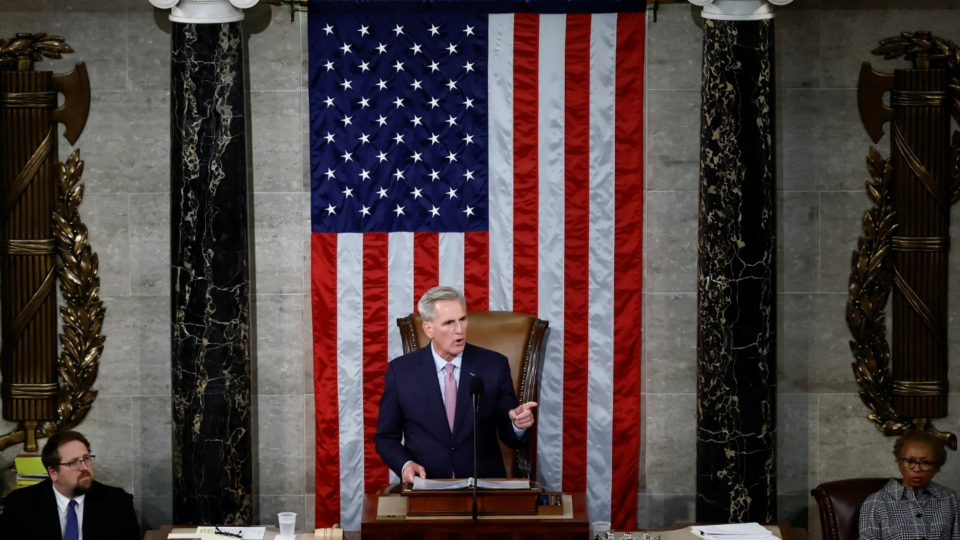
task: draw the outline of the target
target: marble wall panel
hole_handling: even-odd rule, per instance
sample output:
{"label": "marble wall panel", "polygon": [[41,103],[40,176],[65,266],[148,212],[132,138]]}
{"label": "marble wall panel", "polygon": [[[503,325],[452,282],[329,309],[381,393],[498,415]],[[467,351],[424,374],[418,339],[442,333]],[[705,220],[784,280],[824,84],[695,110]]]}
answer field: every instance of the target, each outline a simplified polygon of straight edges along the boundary
{"label": "marble wall panel", "polygon": [[685,292],[696,292],[698,200],[698,192],[658,192],[648,191],[646,195],[645,210],[644,251],[644,284],[648,293]]}
{"label": "marble wall panel", "polygon": [[302,358],[301,351],[303,310],[301,294],[281,295],[267,295],[259,294],[255,297],[257,318],[256,323],[256,367],[257,393],[262,396],[267,395],[294,395],[302,393]]}
{"label": "marble wall panel", "polygon": [[306,90],[309,88],[309,40],[308,17],[300,16],[298,20],[300,27],[300,52],[301,68],[300,73],[301,89]]}
{"label": "marble wall panel", "polygon": [[[817,485],[817,472],[819,405],[819,398],[817,394],[782,394],[777,394],[777,484],[778,498],[799,499],[803,504],[792,501],[785,507],[790,513],[804,511],[810,489]],[[782,512],[778,519],[785,518]]]}
{"label": "marble wall panel", "polygon": [[878,431],[873,423],[865,418],[869,411],[861,401],[858,395],[853,393],[842,394],[821,394],[819,399],[818,464],[818,479],[820,483],[848,478],[861,477],[883,476],[896,474],[896,466],[892,452],[894,439],[886,437]]}
{"label": "marble wall panel", "polygon": [[302,497],[304,492],[303,453],[303,409],[304,395],[264,396],[255,397],[257,422],[255,438],[258,442],[259,488],[258,493],[262,496],[296,495]]}
{"label": "marble wall panel", "polygon": [[313,342],[312,305],[312,295],[308,292],[302,296],[302,327],[303,335],[302,344],[303,386],[303,394],[314,394],[314,363],[313,352],[314,346]]}
{"label": "marble wall panel", "polygon": [[860,123],[855,90],[784,89],[778,96],[780,116],[777,129],[782,141],[781,185],[783,190],[800,191],[831,190],[860,190],[868,176],[864,165],[865,157],[871,141]]}
{"label": "marble wall panel", "polygon": [[303,233],[301,229],[302,219],[300,212],[302,202],[300,193],[281,193],[277,194],[255,193],[253,199],[255,229],[253,250],[256,263],[255,268],[255,289],[258,294],[293,294],[302,292],[302,253]]}
{"label": "marble wall panel", "polygon": [[133,397],[134,444],[140,446],[140,459],[134,465],[134,481],[136,495],[146,497],[171,497],[173,493],[172,443],[171,439],[172,427],[172,405],[170,396],[159,396],[155,397]]}
{"label": "marble wall panel", "polygon": [[251,139],[253,152],[250,159],[253,170],[253,188],[255,192],[301,192],[302,178],[300,121],[306,114],[301,114],[301,92],[272,92],[252,92],[250,96],[251,122],[249,135]]}
{"label": "marble wall panel", "polygon": [[[36,12],[40,13],[57,12],[84,12],[110,14],[114,16],[124,13],[127,7],[125,1],[111,2],[104,2],[100,0],[28,0],[19,2],[11,1],[0,2],[0,12]],[[138,0],[125,0],[134,2]]]}
{"label": "marble wall panel", "polygon": [[[129,197],[124,194],[108,194],[86,193],[79,208],[80,218],[88,228],[88,240],[92,250],[98,255],[99,264],[98,268],[101,281],[101,296],[130,295],[130,220]],[[85,172],[81,181],[86,184],[89,180],[89,173]]]}
{"label": "marble wall panel", "polygon": [[647,190],[668,191],[697,191],[699,187],[699,159],[700,153],[698,136],[700,127],[700,90],[648,90],[646,97],[646,153],[645,182]]}
{"label": "marble wall panel", "polygon": [[150,3],[137,0],[130,0],[131,4],[126,20],[128,35],[128,46],[126,66],[127,89],[132,90],[151,90],[168,91],[170,87],[171,37],[172,24],[168,18],[169,11],[153,8]]}
{"label": "marble wall panel", "polygon": [[150,194],[130,194],[130,290],[131,294],[168,295],[170,291],[171,277],[170,262],[171,252],[170,195],[166,192]]}
{"label": "marble wall panel", "polygon": [[[948,373],[949,387],[955,389],[960,388],[960,284],[952,280],[948,285],[948,317],[947,326],[948,348]],[[960,275],[960,247],[953,247],[950,251],[948,256],[949,272],[951,276]],[[951,211],[951,220],[949,233],[952,239],[960,239],[960,208],[955,204]],[[955,406],[960,408],[960,402]]]}
{"label": "marble wall panel", "polygon": [[864,190],[844,192],[823,192],[820,198],[821,230],[820,250],[821,256],[819,269],[820,279],[819,292],[847,292],[852,265],[852,255],[857,249],[858,238],[863,235],[863,215],[874,206]]}
{"label": "marble wall panel", "polygon": [[171,329],[170,322],[171,300],[168,294],[158,296],[140,296],[134,297],[137,307],[136,315],[137,347],[136,351],[140,366],[140,396],[159,396],[166,397],[171,395]]}
{"label": "marble wall panel", "polygon": [[697,296],[693,293],[649,293],[645,295],[646,305],[643,313],[646,344],[645,364],[643,370],[646,394],[686,394],[695,393],[697,388],[696,377],[697,355],[696,343],[697,321]]}
{"label": "marble wall panel", "polygon": [[[783,10],[778,9],[775,21],[775,29],[776,79],[778,90],[788,88],[818,88],[820,84],[820,10],[806,9]],[[800,5],[804,2],[794,2]]]}
{"label": "marble wall panel", "polygon": [[941,10],[910,10],[888,9],[884,10],[861,10],[827,11],[822,12],[821,36],[822,87],[827,88],[856,88],[861,64],[868,61],[877,71],[892,73],[894,68],[907,68],[911,65],[902,59],[888,60],[873,55],[869,52],[877,47],[881,39],[895,36],[904,31],[928,30],[939,36],[956,41],[958,36],[956,30],[960,22],[960,10],[955,9]]}
{"label": "marble wall panel", "polygon": [[104,396],[130,396],[139,395],[141,390],[141,380],[139,354],[141,350],[141,328],[142,323],[139,319],[140,304],[137,298],[126,297],[102,297],[105,309],[102,335],[106,338],[100,360],[95,388],[100,392],[96,403]]}
{"label": "marble wall panel", "polygon": [[308,493],[304,498],[304,530],[308,531],[316,529],[316,495],[312,492],[308,491]]}
{"label": "marble wall panel", "polygon": [[846,294],[781,294],[778,300],[778,325],[782,327],[778,358],[778,384],[780,393],[857,392],[857,387],[850,365],[853,360],[848,343],[851,337],[845,322]]}
{"label": "marble wall panel", "polygon": [[[252,8],[245,10],[245,18],[242,24],[242,30],[248,41],[248,71],[249,87],[252,91],[267,90],[297,90],[301,89],[300,24],[290,21],[290,6],[274,6],[261,2]],[[305,19],[305,14],[301,14],[297,16]]]}
{"label": "marble wall panel", "polygon": [[820,194],[816,192],[777,192],[777,269],[778,279],[777,290],[781,292],[814,292],[818,290],[818,278],[820,235],[820,211],[819,204]]}
{"label": "marble wall panel", "polygon": [[699,9],[687,4],[659,5],[657,12],[657,23],[652,23],[652,17],[648,19],[646,54],[646,83],[648,89],[692,89],[699,92],[702,55],[702,21]]}
{"label": "marble wall panel", "polygon": [[315,396],[312,394],[304,395],[303,409],[304,419],[303,433],[304,451],[305,493],[311,494],[316,492],[316,438],[315,411],[316,413]]}
{"label": "marble wall panel", "polygon": [[[36,70],[49,70],[55,73],[65,73],[73,70],[78,62],[85,62],[88,71],[91,89],[95,91],[113,91],[126,90],[126,29],[125,18],[122,13],[110,12],[91,13],[82,11],[64,12],[61,7],[44,12],[28,10],[21,12],[6,13],[0,19],[0,36],[11,37],[19,32],[42,32],[63,37],[75,52],[63,55],[61,59],[47,59],[34,65]],[[25,6],[31,2],[18,2],[17,6]],[[61,6],[67,5],[62,1]]]}
{"label": "marble wall panel", "polygon": [[[83,179],[87,193],[168,193],[170,188],[169,137],[169,98],[166,92],[145,91],[141,92],[94,92],[91,98],[90,116],[77,145],[85,162]],[[71,149],[64,141],[61,145],[61,156]]]}
{"label": "marble wall panel", "polygon": [[695,523],[696,505],[696,495],[646,495],[646,516],[647,526],[654,529],[670,527],[678,523]]}
{"label": "marble wall panel", "polygon": [[[312,236],[311,195],[308,186],[301,195],[301,214],[302,254],[303,290],[304,294],[310,294],[312,286],[311,268],[312,246]],[[309,159],[305,157],[305,161]]]}
{"label": "marble wall panel", "polygon": [[646,483],[648,495],[694,495],[696,491],[696,447],[695,394],[646,394],[647,438],[646,458],[644,467],[647,474]]}

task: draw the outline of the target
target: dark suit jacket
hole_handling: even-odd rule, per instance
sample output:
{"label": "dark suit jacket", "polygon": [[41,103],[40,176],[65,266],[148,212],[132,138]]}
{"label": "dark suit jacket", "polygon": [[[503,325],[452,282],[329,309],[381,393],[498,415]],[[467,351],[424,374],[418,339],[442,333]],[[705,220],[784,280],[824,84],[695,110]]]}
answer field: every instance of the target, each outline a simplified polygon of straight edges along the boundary
{"label": "dark suit jacket", "polygon": [[517,436],[507,413],[518,406],[507,358],[500,354],[468,343],[463,353],[457,397],[456,415],[452,434],[448,424],[436,369],[430,345],[391,361],[386,373],[374,442],[378,453],[385,463],[399,476],[405,463],[411,460],[423,466],[429,478],[473,477],[473,409],[469,389],[474,376],[483,379],[485,387],[477,417],[478,431],[477,438],[478,476],[482,478],[506,477],[497,435],[509,447],[518,448],[524,441]]}
{"label": "dark suit jacket", "polygon": [[[0,517],[0,538],[13,538],[25,540],[62,540],[58,510],[51,480],[47,479],[35,485],[14,490],[5,498],[3,513]],[[141,536],[139,524],[134,510],[132,496],[120,488],[108,486],[95,481],[84,497],[82,530],[84,540],[139,540]]]}

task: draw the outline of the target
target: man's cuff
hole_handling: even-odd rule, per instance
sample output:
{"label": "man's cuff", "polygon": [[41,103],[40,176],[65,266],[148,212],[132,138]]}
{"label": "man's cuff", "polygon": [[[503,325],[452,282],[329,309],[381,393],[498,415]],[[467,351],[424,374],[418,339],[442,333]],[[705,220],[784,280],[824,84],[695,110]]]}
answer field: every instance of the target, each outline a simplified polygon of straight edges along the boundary
{"label": "man's cuff", "polygon": [[515,433],[518,438],[522,438],[525,433],[527,428],[518,428],[515,423],[511,422],[513,429]]}
{"label": "man's cuff", "polygon": [[404,470],[405,470],[406,466],[415,462],[412,460],[407,460],[401,468],[400,474],[401,480],[402,483],[403,474]]}

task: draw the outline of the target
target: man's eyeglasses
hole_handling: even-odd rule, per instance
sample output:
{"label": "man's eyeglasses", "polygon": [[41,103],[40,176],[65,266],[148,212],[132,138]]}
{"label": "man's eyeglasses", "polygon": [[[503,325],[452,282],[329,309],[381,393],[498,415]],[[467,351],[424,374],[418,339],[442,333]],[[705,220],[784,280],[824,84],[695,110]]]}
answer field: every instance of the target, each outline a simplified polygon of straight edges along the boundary
{"label": "man's eyeglasses", "polygon": [[68,462],[64,463],[60,463],[59,466],[68,468],[72,470],[79,470],[86,464],[88,468],[92,467],[95,457],[94,455],[88,455],[88,456]]}
{"label": "man's eyeglasses", "polygon": [[900,460],[901,463],[911,470],[916,470],[919,468],[920,471],[928,471],[935,467],[935,463],[930,461],[924,460],[920,460],[920,461],[909,458],[905,458]]}

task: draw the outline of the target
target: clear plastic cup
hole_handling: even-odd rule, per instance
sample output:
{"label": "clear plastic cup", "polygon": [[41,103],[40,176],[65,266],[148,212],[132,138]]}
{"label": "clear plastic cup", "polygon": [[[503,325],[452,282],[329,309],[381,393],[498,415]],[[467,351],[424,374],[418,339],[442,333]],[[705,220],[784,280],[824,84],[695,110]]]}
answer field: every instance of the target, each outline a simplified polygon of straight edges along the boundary
{"label": "clear plastic cup", "polygon": [[282,512],[278,514],[280,534],[284,539],[290,539],[294,537],[296,520],[297,514],[292,512]]}
{"label": "clear plastic cup", "polygon": [[595,538],[599,535],[600,539],[605,539],[611,527],[611,523],[604,521],[597,521],[592,523],[591,528],[593,536],[591,537]]}

